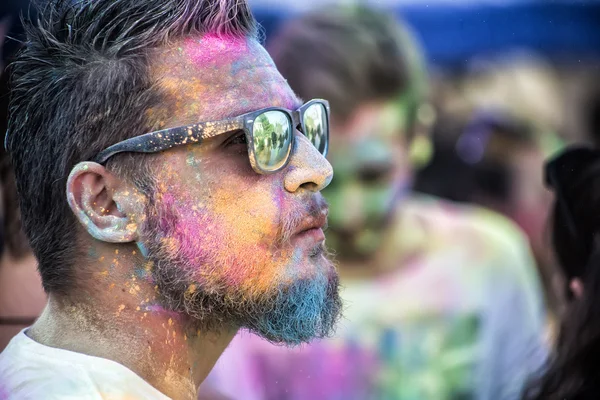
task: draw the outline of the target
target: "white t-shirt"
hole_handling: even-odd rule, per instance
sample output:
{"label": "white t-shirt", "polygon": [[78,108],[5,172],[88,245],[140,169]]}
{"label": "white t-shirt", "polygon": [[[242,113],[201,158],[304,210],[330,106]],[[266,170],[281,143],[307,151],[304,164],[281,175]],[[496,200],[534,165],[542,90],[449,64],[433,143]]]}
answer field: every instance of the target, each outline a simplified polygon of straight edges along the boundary
{"label": "white t-shirt", "polygon": [[169,400],[169,398],[150,385],[133,372],[119,363],[106,359],[46,346],[36,342],[27,336],[24,330],[13,338],[7,347],[0,355],[0,400],[104,400]]}

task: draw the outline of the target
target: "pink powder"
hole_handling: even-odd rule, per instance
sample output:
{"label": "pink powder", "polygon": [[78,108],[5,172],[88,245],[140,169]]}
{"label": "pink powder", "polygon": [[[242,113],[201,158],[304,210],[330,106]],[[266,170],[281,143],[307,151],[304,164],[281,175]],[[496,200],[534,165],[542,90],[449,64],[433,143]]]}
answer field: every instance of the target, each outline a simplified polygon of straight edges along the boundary
{"label": "pink powder", "polygon": [[203,67],[210,65],[225,65],[233,62],[249,52],[248,42],[246,38],[241,38],[230,35],[219,36],[212,34],[208,34],[200,38],[189,38],[184,41],[185,54],[187,54],[196,65]]}

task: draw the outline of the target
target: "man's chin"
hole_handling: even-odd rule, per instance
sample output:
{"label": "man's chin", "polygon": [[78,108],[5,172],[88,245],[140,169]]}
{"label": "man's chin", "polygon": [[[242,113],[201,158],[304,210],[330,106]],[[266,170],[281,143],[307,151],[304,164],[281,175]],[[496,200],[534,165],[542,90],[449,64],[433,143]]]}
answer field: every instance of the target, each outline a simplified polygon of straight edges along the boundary
{"label": "man's chin", "polygon": [[293,280],[284,286],[272,291],[272,295],[262,299],[257,303],[270,306],[261,308],[265,311],[252,317],[242,326],[272,342],[292,346],[307,343],[316,338],[321,338],[331,336],[335,330],[335,325],[341,316],[342,304],[339,292],[339,278],[336,270],[332,263],[325,256],[325,251],[324,247],[313,257],[318,259],[319,264],[327,264],[317,267],[317,273],[310,277],[304,277]]}
{"label": "man's chin", "polygon": [[[327,251],[322,243],[297,253],[288,261],[285,273],[273,278],[272,282],[265,291],[228,284],[225,280],[205,284],[190,272],[201,268],[190,267],[190,264],[166,257],[153,259],[154,263],[153,276],[161,295],[161,304],[165,309],[181,313],[189,317],[195,328],[208,331],[217,331],[226,326],[232,326],[246,328],[272,342],[281,344],[296,345],[331,335],[340,316],[342,305],[339,293],[339,279],[336,268],[327,256]],[[240,268],[250,270],[249,266],[239,263]],[[220,270],[225,269],[216,265],[213,269]]]}
{"label": "man's chin", "polygon": [[288,282],[293,280],[302,279],[308,280],[313,279],[319,279],[320,276],[337,276],[337,271],[336,264],[334,261],[334,255],[324,243],[321,243],[309,249],[303,250],[300,257],[296,258],[293,263],[289,264],[285,275],[288,279]]}

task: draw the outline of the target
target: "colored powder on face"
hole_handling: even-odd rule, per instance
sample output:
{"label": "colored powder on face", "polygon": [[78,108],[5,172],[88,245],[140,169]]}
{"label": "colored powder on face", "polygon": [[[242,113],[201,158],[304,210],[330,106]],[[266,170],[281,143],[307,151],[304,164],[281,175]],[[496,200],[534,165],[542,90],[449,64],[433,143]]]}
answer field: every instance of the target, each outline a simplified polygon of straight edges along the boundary
{"label": "colored powder on face", "polygon": [[[275,182],[261,190],[251,190],[254,183],[224,185],[210,191],[210,196],[202,200],[206,204],[200,204],[200,199],[193,199],[188,187],[180,187],[168,185],[168,191],[159,195],[162,210],[169,210],[162,214],[158,222],[159,230],[164,233],[161,243],[164,252],[170,256],[184,260],[187,265],[193,266],[196,283],[209,287],[218,286],[221,281],[228,286],[247,293],[251,298],[268,291],[297,275],[310,273],[314,268],[301,268],[302,251],[297,250],[294,257],[294,248],[279,248],[275,245],[281,222],[282,209],[292,205],[285,205],[285,197],[279,181]],[[293,267],[304,271],[292,271]]]}
{"label": "colored powder on face", "polygon": [[[289,86],[277,70],[272,60],[264,48],[255,40],[226,36],[207,35],[201,38],[195,37],[184,39],[179,47],[184,49],[182,54],[175,48],[162,55],[153,66],[153,75],[166,91],[176,110],[175,123],[179,124],[183,121],[187,123],[216,120],[271,106],[282,106],[294,110],[300,103]],[[152,116],[161,121],[173,119],[173,113],[162,110],[152,110]]]}
{"label": "colored powder on face", "polygon": [[134,270],[135,277],[136,277],[141,280],[147,281],[151,281],[152,278],[151,273],[152,267],[152,263],[150,262],[146,262],[142,264],[137,266]]}
{"label": "colored powder on face", "polygon": [[[201,163],[190,162],[189,154],[183,151],[166,160],[161,173],[152,208],[148,213],[151,231],[155,233],[156,242],[147,243],[156,266],[153,271],[157,283],[161,285],[162,304],[169,309],[203,320],[210,317],[206,308],[231,310],[228,315],[237,315],[237,323],[273,339],[296,343],[312,338],[327,327],[334,318],[337,305],[330,297],[334,283],[330,276],[334,268],[322,258],[312,259],[306,249],[298,248],[280,240],[282,223],[296,210],[304,214],[306,205],[299,197],[286,193],[279,175],[267,177],[239,171],[239,166],[224,163],[219,166],[206,156]],[[202,177],[200,184],[192,180],[196,174]],[[148,310],[161,310],[149,304]],[[198,149],[198,160],[204,153]],[[242,314],[248,319],[240,322]]]}
{"label": "colored powder on face", "polygon": [[[217,293],[226,289],[249,300],[264,298],[266,293],[272,294],[299,280],[311,280],[322,265],[309,257],[306,250],[280,244],[279,233],[283,219],[293,209],[302,208],[299,202],[285,192],[281,178],[267,178],[241,173],[226,162],[222,168],[208,158],[201,156],[193,159],[189,154],[165,165],[157,184],[156,203],[161,210],[156,221],[161,256],[165,256],[155,269],[178,268],[189,273],[183,291],[190,297],[196,291],[211,291]],[[269,57],[259,44],[235,38],[207,37],[182,42],[183,54],[177,55],[154,70],[175,101],[174,121],[186,123],[219,119],[223,115],[238,114],[269,106],[280,106],[295,110],[298,102],[289,87],[275,69]],[[307,168],[314,164],[311,157],[296,161],[299,168]],[[313,288],[315,299],[323,289],[322,282]],[[302,295],[310,285],[301,285],[304,289],[298,291],[296,300],[301,301]],[[149,246],[150,252],[155,255],[155,246]],[[143,254],[148,255],[148,251],[140,248]],[[204,148],[206,143],[194,148]],[[168,263],[170,257],[174,262]]]}
{"label": "colored powder on face", "polygon": [[149,305],[145,307],[145,309],[146,311],[159,313],[165,313],[168,311],[159,305]]}
{"label": "colored powder on face", "polygon": [[[279,248],[274,244],[279,238],[277,237],[281,222],[282,204],[266,196],[261,192],[256,193],[250,190],[240,191],[240,188],[225,186],[214,193],[213,200],[214,209],[218,211],[224,225],[232,228],[233,234],[229,243],[229,251],[244,262],[246,269],[233,268],[227,271],[227,278],[230,283],[242,285],[244,289],[264,292],[270,290],[280,277],[284,275],[291,260],[293,248]],[[281,189],[271,188],[267,192],[277,192]],[[272,196],[281,198],[283,196]],[[244,192],[244,196],[239,195]]]}
{"label": "colored powder on face", "polygon": [[120,313],[124,310],[126,306],[123,304],[121,304],[118,308],[115,314],[116,317],[120,316]]}

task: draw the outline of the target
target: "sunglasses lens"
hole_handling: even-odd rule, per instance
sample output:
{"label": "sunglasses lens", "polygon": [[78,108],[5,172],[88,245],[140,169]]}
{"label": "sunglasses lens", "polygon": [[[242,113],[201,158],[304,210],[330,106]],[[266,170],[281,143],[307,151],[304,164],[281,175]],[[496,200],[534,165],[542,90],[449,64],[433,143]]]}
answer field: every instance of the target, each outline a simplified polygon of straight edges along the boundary
{"label": "sunglasses lens", "polygon": [[328,130],[329,128],[326,110],[324,104],[316,103],[308,107],[305,112],[304,115],[303,127],[305,135],[317,149],[321,154],[326,155],[328,148]]}
{"label": "sunglasses lens", "polygon": [[286,113],[279,111],[268,111],[259,115],[255,120],[253,126],[253,146],[256,162],[259,168],[265,171],[274,171],[282,167],[287,160],[290,153],[292,140],[292,125],[290,120]]}

